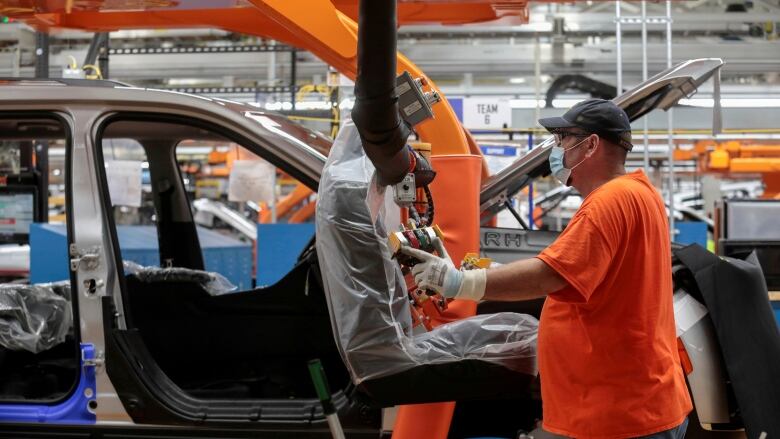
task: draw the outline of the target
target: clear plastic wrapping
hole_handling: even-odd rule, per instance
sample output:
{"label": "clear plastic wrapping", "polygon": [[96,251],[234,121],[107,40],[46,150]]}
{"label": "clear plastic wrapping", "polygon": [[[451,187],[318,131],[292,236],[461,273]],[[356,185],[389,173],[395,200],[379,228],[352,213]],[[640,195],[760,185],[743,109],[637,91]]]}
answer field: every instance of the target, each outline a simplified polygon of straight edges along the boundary
{"label": "clear plastic wrapping", "polygon": [[500,364],[510,369],[532,375],[536,374],[536,344],[538,321],[531,316],[512,313],[482,315],[439,326],[430,332],[414,335],[412,331],[412,321],[404,278],[387,245],[387,229],[398,223],[399,213],[389,194],[375,184],[373,166],[364,154],[357,131],[351,121],[346,121],[334,143],[321,178],[316,216],[317,228],[317,249],[336,342],[355,382],[395,374],[417,366],[477,359]]}
{"label": "clear plastic wrapping", "polygon": [[34,353],[38,353],[49,349],[63,342],[72,330],[73,317],[70,294],[70,285],[69,281],[35,285],[0,284],[0,345],[11,350],[24,350]]}
{"label": "clear plastic wrapping", "polygon": [[125,274],[136,276],[141,282],[197,282],[212,296],[217,296],[234,292],[238,289],[230,281],[219,273],[177,267],[166,268],[143,266],[131,261],[123,261],[124,270]]}

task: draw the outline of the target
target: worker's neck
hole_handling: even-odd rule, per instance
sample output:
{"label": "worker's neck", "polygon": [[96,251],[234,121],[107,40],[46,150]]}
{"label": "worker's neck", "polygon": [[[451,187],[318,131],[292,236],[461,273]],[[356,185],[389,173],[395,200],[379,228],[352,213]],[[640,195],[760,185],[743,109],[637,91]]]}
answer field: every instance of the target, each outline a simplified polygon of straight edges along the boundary
{"label": "worker's neck", "polygon": [[591,193],[604,184],[615,178],[616,178],[626,174],[625,167],[621,164],[609,169],[607,169],[603,172],[596,175],[592,175],[591,178],[581,184],[574,185],[583,198],[587,197]]}

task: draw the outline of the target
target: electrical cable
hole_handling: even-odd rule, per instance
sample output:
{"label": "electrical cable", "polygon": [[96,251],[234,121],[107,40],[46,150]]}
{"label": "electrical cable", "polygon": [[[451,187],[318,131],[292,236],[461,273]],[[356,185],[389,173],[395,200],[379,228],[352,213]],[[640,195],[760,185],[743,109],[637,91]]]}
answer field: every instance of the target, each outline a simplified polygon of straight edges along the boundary
{"label": "electrical cable", "polygon": [[427,200],[426,225],[432,225],[434,218],[434,205],[433,198],[428,185],[424,185],[423,188]]}

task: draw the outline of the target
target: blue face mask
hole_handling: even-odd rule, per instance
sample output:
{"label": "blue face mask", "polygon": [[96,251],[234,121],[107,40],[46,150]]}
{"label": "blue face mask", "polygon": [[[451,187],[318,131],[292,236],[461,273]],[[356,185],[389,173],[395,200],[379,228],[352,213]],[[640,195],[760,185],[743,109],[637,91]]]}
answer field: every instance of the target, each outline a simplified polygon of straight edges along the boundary
{"label": "blue face mask", "polygon": [[586,157],[576,165],[575,165],[570,168],[565,167],[564,162],[565,152],[574,149],[583,143],[588,138],[586,137],[572,147],[565,149],[557,145],[552,148],[549,159],[550,168],[554,177],[565,186],[568,186],[568,182],[571,176],[572,170],[578,166],[589,157]]}

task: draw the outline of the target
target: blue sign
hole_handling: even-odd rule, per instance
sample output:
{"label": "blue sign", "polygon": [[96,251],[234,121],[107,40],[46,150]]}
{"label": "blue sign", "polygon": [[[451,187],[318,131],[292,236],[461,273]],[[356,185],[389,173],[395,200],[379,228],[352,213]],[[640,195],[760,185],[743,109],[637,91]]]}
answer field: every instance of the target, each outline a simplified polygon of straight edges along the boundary
{"label": "blue sign", "polygon": [[454,111],[458,119],[463,123],[463,98],[447,98],[447,100]]}
{"label": "blue sign", "polygon": [[496,156],[513,157],[517,156],[517,146],[504,146],[496,145],[498,146],[488,145],[480,145],[480,149],[484,155]]}

